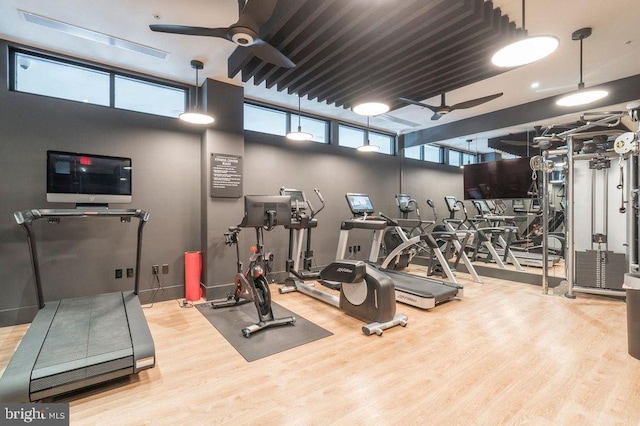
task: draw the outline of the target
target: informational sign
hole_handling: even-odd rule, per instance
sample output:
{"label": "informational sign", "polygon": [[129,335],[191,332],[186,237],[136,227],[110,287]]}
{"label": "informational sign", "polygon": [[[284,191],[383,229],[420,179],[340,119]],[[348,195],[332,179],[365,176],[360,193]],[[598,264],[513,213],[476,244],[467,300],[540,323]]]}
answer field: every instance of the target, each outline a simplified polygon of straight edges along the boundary
{"label": "informational sign", "polygon": [[211,153],[211,198],[240,198],[242,195],[242,157],[233,155],[225,154]]}

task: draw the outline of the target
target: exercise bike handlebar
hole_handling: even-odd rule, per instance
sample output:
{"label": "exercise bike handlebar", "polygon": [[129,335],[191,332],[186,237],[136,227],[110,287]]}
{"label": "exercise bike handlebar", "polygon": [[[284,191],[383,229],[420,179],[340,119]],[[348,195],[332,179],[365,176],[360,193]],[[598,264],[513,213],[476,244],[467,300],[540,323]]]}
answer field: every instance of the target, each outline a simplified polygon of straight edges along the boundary
{"label": "exercise bike handlebar", "polygon": [[438,222],[438,218],[437,211],[435,205],[435,204],[432,199],[427,199],[426,201],[427,205],[431,208],[434,216],[434,222],[436,223]]}
{"label": "exercise bike handlebar", "polygon": [[321,206],[318,210],[314,210],[310,202],[307,202],[308,205],[311,212],[311,216],[309,217],[312,219],[325,208],[325,201],[319,189],[318,188],[314,188],[314,192],[320,201],[321,202]]}

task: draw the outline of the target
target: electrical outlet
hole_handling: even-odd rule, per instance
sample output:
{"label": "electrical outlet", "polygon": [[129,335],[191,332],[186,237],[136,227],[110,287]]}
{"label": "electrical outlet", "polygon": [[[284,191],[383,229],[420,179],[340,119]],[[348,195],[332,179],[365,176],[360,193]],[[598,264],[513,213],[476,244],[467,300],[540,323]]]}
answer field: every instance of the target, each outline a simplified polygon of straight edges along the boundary
{"label": "electrical outlet", "polygon": [[163,264],[162,267],[162,274],[168,274],[169,272],[169,265],[167,264]]}
{"label": "electrical outlet", "polygon": [[132,268],[127,268],[126,270],[126,274],[127,278],[133,278],[134,276],[134,269]]}
{"label": "electrical outlet", "polygon": [[115,269],[115,278],[117,279],[121,279],[123,275],[123,270],[121,269]]}
{"label": "electrical outlet", "polygon": [[159,273],[159,265],[153,265],[152,268],[152,274],[154,275],[158,275]]}

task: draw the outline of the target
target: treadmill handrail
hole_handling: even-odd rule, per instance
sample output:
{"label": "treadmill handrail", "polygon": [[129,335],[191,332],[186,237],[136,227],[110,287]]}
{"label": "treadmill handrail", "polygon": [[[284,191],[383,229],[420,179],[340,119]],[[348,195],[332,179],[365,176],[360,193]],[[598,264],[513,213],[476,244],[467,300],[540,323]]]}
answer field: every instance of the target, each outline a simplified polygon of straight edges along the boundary
{"label": "treadmill handrail", "polygon": [[135,278],[134,283],[134,294],[138,296],[139,288],[139,276],[141,260],[142,240],[143,227],[148,220],[150,216],[149,212],[139,209],[74,208],[76,209],[33,209],[15,212],[14,217],[18,225],[21,225],[26,232],[35,283],[38,308],[41,309],[45,306],[40,273],[36,242],[32,224],[33,221],[43,218],[78,217],[115,217],[124,218],[135,217],[139,219],[137,234]]}
{"label": "treadmill handrail", "polygon": [[14,217],[17,223],[21,225],[25,222],[31,222],[42,218],[65,217],[134,217],[138,218],[142,221],[148,221],[149,217],[149,213],[140,209],[86,209],[33,209],[22,211],[18,211],[14,213]]}

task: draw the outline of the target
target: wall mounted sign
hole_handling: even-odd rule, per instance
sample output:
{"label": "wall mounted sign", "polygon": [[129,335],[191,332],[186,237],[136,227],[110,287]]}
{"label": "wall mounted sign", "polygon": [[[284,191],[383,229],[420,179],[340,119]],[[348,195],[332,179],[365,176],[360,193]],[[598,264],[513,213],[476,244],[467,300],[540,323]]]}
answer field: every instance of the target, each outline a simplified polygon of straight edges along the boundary
{"label": "wall mounted sign", "polygon": [[242,195],[242,157],[233,155],[225,154],[211,153],[211,198],[240,198]]}

